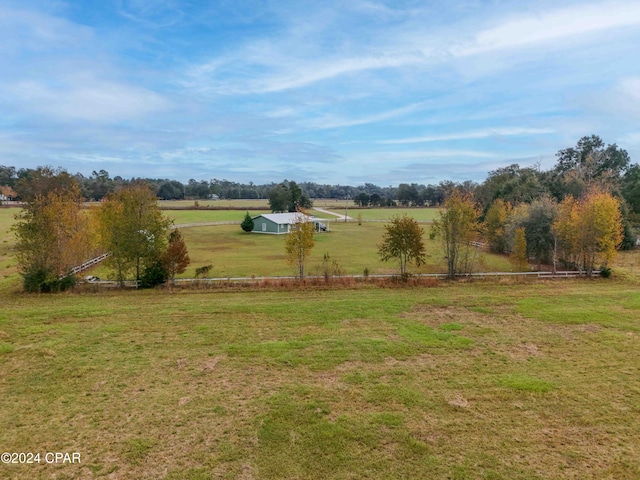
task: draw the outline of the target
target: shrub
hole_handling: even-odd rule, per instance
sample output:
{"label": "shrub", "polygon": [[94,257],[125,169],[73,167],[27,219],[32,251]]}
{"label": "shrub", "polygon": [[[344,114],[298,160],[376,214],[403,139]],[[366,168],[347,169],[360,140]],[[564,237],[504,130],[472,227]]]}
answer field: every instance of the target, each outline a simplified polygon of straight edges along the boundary
{"label": "shrub", "polygon": [[59,278],[46,269],[38,269],[23,274],[23,284],[25,292],[34,293],[51,293],[64,291],[76,285],[76,277],[73,275],[69,275]]}
{"label": "shrub", "polygon": [[197,267],[195,271],[195,277],[198,278],[204,277],[208,275],[210,271],[213,267],[211,264],[206,266],[201,267]]}
{"label": "shrub", "polygon": [[146,267],[140,279],[139,284],[139,288],[153,288],[158,285],[164,284],[168,280],[169,276],[166,269],[161,262],[156,262]]}

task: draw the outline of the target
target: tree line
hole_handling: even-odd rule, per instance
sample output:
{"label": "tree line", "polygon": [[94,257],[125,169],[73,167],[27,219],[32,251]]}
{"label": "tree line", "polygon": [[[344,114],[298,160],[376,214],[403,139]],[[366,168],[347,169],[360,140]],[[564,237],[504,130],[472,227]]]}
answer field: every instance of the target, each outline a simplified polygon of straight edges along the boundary
{"label": "tree line", "polygon": [[[110,178],[106,171],[95,172],[88,179],[60,168],[42,167],[27,169],[0,166],[0,186],[14,193],[25,202],[14,229],[18,239],[16,250],[26,290],[44,291],[63,288],[71,278],[70,269],[100,252],[110,252],[109,262],[121,283],[132,276],[143,284],[161,283],[181,272],[188,262],[186,247],[179,232],[174,231],[156,204],[163,186],[168,183],[185,192],[189,186],[196,195],[211,195],[212,186],[231,190],[247,199],[245,187],[268,198],[272,211],[300,211],[311,207],[311,198],[322,192],[342,198],[351,198],[361,205],[443,205],[430,235],[441,240],[449,275],[471,271],[477,253],[472,242],[486,241],[491,252],[509,254],[516,269],[525,268],[529,258],[534,259],[539,270],[542,263],[592,271],[609,263],[619,248],[632,248],[635,242],[632,226],[640,217],[640,166],[631,163],[628,153],[615,145],[607,145],[598,137],[593,135],[579,140],[576,146],[558,151],[556,165],[549,171],[513,165],[490,172],[485,182],[442,182],[436,186],[401,184],[396,188],[381,188],[368,183],[360,187],[324,186],[286,181],[266,186],[244,185],[223,181],[200,182],[192,181],[186,186],[174,181]],[[402,275],[406,275],[408,262],[422,262],[419,241],[399,248],[385,239],[379,250],[382,260],[399,257]],[[86,215],[80,210],[89,190],[103,201]],[[387,229],[387,238],[405,238],[402,230]],[[411,238],[421,238],[422,231],[411,224]],[[400,227],[408,222],[396,219]]]}
{"label": "tree line", "polygon": [[[628,153],[616,145],[606,145],[596,134],[581,138],[575,146],[558,151],[556,165],[545,172],[537,166],[522,167],[516,163],[490,172],[485,181],[479,184],[472,181],[456,182],[444,181],[431,185],[401,183],[397,186],[382,187],[369,183],[358,186],[334,185],[287,181],[264,184],[242,183],[219,179],[203,180],[190,179],[186,184],[173,179],[139,178],[125,179],[119,176],[111,177],[106,170],[93,171],[91,175],[71,174],[64,169],[45,166],[34,169],[0,165],[0,194],[19,200],[28,201],[38,192],[73,181],[78,184],[81,196],[88,200],[99,201],[123,186],[144,181],[161,200],[192,199],[269,199],[283,196],[283,189],[300,189],[303,198],[350,199],[360,206],[440,206],[454,190],[473,194],[485,213],[491,203],[499,197],[512,204],[532,201],[544,194],[560,202],[567,194],[577,198],[595,183],[624,200],[625,218],[640,215],[640,165],[631,163]],[[286,209],[295,212],[290,203]]]}

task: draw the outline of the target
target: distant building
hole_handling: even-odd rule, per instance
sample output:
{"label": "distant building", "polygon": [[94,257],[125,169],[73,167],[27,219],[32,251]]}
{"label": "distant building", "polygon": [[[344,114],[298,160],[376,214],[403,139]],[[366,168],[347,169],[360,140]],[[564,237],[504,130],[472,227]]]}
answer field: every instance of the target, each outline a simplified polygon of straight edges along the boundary
{"label": "distant building", "polygon": [[322,222],[322,219],[294,212],[295,213],[285,213],[263,214],[253,217],[254,227],[251,232],[271,234],[287,234],[291,229],[291,225],[299,221],[300,217],[302,216],[305,222],[313,222],[316,231],[326,231],[327,229],[326,224]]}

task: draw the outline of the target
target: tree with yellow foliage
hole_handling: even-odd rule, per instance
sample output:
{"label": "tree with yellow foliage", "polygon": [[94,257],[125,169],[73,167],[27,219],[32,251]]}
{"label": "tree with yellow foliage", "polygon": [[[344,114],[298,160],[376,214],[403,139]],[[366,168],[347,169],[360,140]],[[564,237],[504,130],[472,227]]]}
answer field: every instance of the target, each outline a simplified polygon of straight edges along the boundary
{"label": "tree with yellow foliage", "polygon": [[430,237],[440,239],[445,257],[447,261],[448,278],[453,279],[457,273],[467,273],[471,272],[476,255],[476,248],[471,244],[478,232],[479,226],[478,220],[479,214],[477,207],[471,196],[455,190],[446,200],[444,204],[444,209],[439,212],[439,217],[433,221],[433,225]]}
{"label": "tree with yellow foliage", "polygon": [[596,189],[589,191],[579,202],[568,196],[560,204],[558,210],[558,217],[554,223],[553,230],[558,240],[559,249],[566,263],[570,263],[586,271],[589,276],[597,266],[607,266],[615,257],[623,238],[623,224],[619,200],[608,193]]}
{"label": "tree with yellow foliage", "polygon": [[53,189],[41,194],[36,194],[16,217],[17,221],[13,228],[17,238],[15,250],[19,268],[24,280],[24,286],[26,291],[42,292],[60,290],[74,283],[71,269],[87,260],[91,249],[87,215],[81,211],[82,203],[79,186],[74,181],[60,189]]}
{"label": "tree with yellow foliage", "polygon": [[285,250],[288,263],[296,268],[300,279],[304,278],[304,273],[306,260],[315,243],[314,238],[315,231],[313,223],[309,219],[304,210],[300,208],[295,217],[295,222],[291,224],[291,229],[285,241]]}
{"label": "tree with yellow foliage", "polygon": [[511,204],[498,197],[489,208],[485,216],[484,226],[487,242],[489,246],[489,250],[494,253],[504,253],[507,249],[507,239],[506,228],[511,210]]}
{"label": "tree with yellow foliage", "polygon": [[136,281],[140,281],[144,270],[158,264],[167,246],[167,230],[171,222],[165,217],[157,204],[157,198],[153,190],[147,185],[143,183],[135,183],[107,195],[102,205],[96,212],[100,233],[100,242],[103,250],[112,254],[107,260],[107,264],[113,268],[118,281],[122,284],[129,275],[134,274]]}
{"label": "tree with yellow foliage", "polygon": [[582,264],[589,276],[597,265],[607,266],[617,255],[617,250],[623,238],[623,227],[619,201],[609,193],[595,190],[587,194],[580,203],[580,211],[577,217],[578,233],[577,239],[582,258]]}
{"label": "tree with yellow foliage", "polygon": [[509,257],[509,259],[515,271],[520,272],[529,270],[527,250],[527,245],[524,227],[520,227],[515,230],[515,232],[513,248]]}

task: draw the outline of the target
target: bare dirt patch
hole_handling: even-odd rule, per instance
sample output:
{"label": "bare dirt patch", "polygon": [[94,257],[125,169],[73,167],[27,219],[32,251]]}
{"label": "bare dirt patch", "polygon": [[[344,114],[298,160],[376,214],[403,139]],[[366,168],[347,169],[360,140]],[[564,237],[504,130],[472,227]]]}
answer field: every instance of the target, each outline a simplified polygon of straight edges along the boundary
{"label": "bare dirt patch", "polygon": [[220,361],[221,361],[227,358],[226,354],[222,355],[219,355],[208,361],[203,364],[202,370],[205,372],[210,372],[214,370]]}

